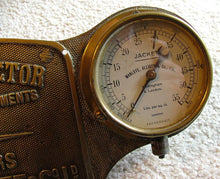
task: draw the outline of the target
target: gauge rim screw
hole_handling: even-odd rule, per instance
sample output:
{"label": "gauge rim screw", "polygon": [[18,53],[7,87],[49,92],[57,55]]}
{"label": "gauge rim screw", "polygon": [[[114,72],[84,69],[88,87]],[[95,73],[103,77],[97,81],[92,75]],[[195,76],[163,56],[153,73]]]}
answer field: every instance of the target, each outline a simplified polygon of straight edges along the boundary
{"label": "gauge rim screw", "polygon": [[106,118],[102,113],[98,111],[98,112],[95,113],[95,118],[100,121],[105,121],[106,119]]}

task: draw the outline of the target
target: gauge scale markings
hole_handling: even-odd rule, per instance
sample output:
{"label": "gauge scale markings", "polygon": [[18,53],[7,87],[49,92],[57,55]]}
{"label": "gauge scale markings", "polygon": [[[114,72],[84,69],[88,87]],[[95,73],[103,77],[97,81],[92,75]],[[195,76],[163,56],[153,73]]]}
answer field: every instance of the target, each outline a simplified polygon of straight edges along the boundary
{"label": "gauge scale markings", "polygon": [[[112,60],[114,56],[115,52],[116,54],[118,50],[118,46],[120,48],[122,48],[123,43],[122,43],[117,39],[116,41],[117,43],[115,47],[113,49],[111,55],[110,54],[108,58],[110,61],[110,59]],[[186,95],[182,98],[185,98],[185,96],[189,96],[190,92],[188,91],[184,94]],[[173,40],[176,35],[176,34],[175,32],[170,41],[174,41]],[[183,54],[186,54],[188,51],[188,48],[183,47],[185,48],[183,49],[187,49]],[[155,39],[157,34],[156,33],[155,34],[156,30],[152,31],[154,32],[154,35]],[[137,33],[136,31],[133,35],[133,36],[137,37]],[[127,40],[129,40],[129,37],[126,37],[126,40],[124,39],[123,41],[125,42]],[[143,34],[147,32],[141,31],[143,32],[139,32],[139,34]],[[157,35],[161,35],[160,33]],[[170,38],[171,34],[170,36],[168,35],[166,35],[169,36]],[[131,35],[130,38],[132,38]],[[163,35],[165,34],[164,32]],[[119,46],[117,45],[120,44]],[[115,97],[115,94],[114,95]]]}
{"label": "gauge scale markings", "polygon": [[103,115],[105,120],[100,121],[107,126],[127,138],[152,138],[152,151],[159,150],[164,153],[159,155],[161,159],[166,153],[163,148],[159,149],[154,146],[166,146],[168,137],[176,134],[191,124],[201,111],[207,100],[211,87],[212,71],[209,56],[203,43],[196,32],[190,24],[175,14],[157,8],[141,7],[134,7],[115,14],[101,23],[95,31],[86,48],[82,57],[80,79],[83,82],[81,86],[86,99],[95,117],[99,114]]}

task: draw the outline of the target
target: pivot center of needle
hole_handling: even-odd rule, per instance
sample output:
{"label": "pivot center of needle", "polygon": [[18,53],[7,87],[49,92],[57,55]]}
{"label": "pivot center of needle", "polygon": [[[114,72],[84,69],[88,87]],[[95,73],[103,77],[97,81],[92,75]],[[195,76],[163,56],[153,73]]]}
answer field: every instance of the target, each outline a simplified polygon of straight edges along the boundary
{"label": "pivot center of needle", "polygon": [[[147,84],[148,82],[148,81],[152,80],[156,78],[156,74],[155,70],[149,70],[149,72],[148,70],[146,74],[147,78]],[[146,85],[145,86],[146,88]]]}
{"label": "pivot center of needle", "polygon": [[155,70],[149,70],[148,72],[147,70],[146,77],[147,78],[145,83],[135,102],[132,106],[132,107],[127,116],[127,118],[129,117],[131,113],[135,111],[135,108],[137,104],[141,98],[142,94],[143,94],[145,89],[150,81],[156,78],[156,74]]}

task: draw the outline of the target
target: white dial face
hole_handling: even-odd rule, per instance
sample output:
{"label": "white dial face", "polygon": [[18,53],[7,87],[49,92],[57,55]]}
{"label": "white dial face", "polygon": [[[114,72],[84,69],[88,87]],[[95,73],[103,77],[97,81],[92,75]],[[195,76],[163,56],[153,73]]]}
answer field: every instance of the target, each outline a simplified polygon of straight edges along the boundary
{"label": "white dial face", "polygon": [[146,133],[155,129],[172,128],[181,123],[195,110],[200,103],[205,92],[206,79],[205,58],[202,51],[194,38],[180,26],[166,20],[161,20],[143,19],[131,22],[119,28],[111,34],[102,46],[96,59],[93,71],[93,76],[95,88],[95,92],[100,103],[103,109],[113,120],[134,130],[142,131],[140,133]]}

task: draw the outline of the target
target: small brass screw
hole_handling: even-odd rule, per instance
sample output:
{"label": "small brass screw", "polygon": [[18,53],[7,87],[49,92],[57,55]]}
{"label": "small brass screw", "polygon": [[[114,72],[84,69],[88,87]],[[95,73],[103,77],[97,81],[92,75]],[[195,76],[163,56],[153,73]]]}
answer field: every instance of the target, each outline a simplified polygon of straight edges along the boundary
{"label": "small brass screw", "polygon": [[106,120],[105,116],[100,112],[96,112],[95,116],[97,120],[104,121],[102,120]]}

